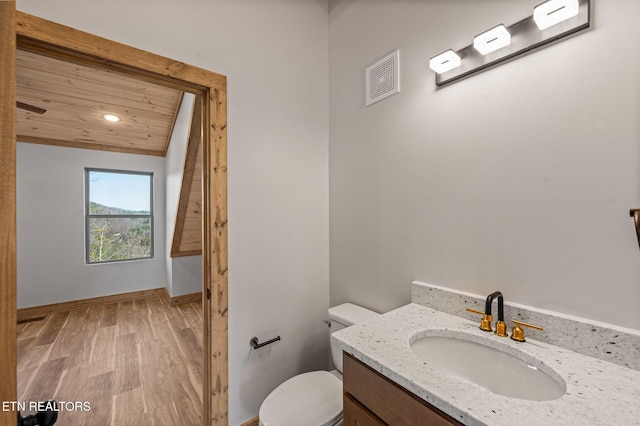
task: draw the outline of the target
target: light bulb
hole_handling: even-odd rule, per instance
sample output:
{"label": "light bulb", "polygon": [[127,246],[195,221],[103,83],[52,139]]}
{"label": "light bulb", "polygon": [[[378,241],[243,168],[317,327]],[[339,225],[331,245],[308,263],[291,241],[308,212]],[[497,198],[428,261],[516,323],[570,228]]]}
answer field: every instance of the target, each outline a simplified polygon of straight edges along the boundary
{"label": "light bulb", "polygon": [[104,114],[103,117],[106,120],[112,122],[118,122],[120,121],[120,117],[116,116],[118,115],[110,114]]}

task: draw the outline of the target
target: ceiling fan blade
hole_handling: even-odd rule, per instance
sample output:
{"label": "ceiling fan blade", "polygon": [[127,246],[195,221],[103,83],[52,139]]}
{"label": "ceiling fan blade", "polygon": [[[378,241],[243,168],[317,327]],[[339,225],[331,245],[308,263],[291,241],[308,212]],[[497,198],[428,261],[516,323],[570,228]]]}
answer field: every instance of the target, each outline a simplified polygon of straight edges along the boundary
{"label": "ceiling fan blade", "polygon": [[38,107],[17,101],[16,103],[16,107],[22,109],[39,114],[43,114],[48,110]]}

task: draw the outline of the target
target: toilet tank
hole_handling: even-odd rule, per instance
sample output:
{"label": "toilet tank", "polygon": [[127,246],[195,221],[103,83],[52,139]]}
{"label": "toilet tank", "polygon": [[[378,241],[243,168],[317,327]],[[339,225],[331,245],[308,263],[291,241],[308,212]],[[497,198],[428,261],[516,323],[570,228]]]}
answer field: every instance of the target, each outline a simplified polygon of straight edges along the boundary
{"label": "toilet tank", "polygon": [[[374,318],[378,317],[380,314],[357,305],[346,303],[333,307],[329,308],[328,313],[331,324],[331,333],[333,333],[349,326],[367,321]],[[342,372],[343,365],[342,350],[331,341],[331,351],[333,362],[338,371]]]}

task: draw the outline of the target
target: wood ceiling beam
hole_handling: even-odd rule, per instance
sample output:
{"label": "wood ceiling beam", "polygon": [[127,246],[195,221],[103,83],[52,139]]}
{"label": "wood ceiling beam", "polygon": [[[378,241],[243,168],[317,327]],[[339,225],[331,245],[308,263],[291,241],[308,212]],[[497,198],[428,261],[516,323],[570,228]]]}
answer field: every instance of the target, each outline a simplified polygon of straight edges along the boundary
{"label": "wood ceiling beam", "polygon": [[155,156],[164,156],[164,151],[150,150],[138,148],[131,148],[112,145],[107,145],[89,142],[72,141],[49,138],[45,138],[22,135],[17,135],[17,141],[20,142],[56,146],[61,147],[85,149],[106,151],[122,153]]}
{"label": "wood ceiling beam", "polygon": [[[226,77],[188,64],[166,58],[138,49],[66,26],[55,23],[17,10],[16,15],[16,32],[20,49],[55,57],[75,63],[93,65],[97,61],[101,63],[105,69],[119,70],[129,74],[134,73],[148,81],[183,89],[187,86],[197,92],[203,92],[210,88],[226,90]],[[76,52],[83,52],[79,56]]]}

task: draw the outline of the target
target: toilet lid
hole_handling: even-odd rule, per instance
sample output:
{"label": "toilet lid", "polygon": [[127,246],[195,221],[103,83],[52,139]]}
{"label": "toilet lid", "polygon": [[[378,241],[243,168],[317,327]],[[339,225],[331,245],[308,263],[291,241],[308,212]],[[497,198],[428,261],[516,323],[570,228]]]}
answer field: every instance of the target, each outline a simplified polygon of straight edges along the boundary
{"label": "toilet lid", "polygon": [[342,410],[343,406],[342,383],[337,377],[326,371],[314,371],[296,376],[284,382],[269,394],[261,406],[259,412],[260,422],[266,426],[319,426],[332,425],[342,417]]}

